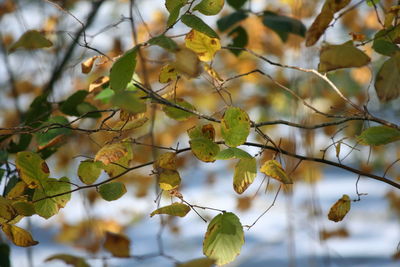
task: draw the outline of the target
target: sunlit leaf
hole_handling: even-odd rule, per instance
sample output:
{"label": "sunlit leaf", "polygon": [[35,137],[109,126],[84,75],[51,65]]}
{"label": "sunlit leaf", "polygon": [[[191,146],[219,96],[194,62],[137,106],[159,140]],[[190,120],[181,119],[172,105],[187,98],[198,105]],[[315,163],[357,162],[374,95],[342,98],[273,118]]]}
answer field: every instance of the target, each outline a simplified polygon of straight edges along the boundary
{"label": "sunlit leaf", "polygon": [[51,41],[46,38],[43,34],[36,30],[27,30],[9,49],[10,53],[18,49],[25,49],[30,50],[42,48],[50,47],[54,44]]}
{"label": "sunlit leaf", "polygon": [[127,191],[125,186],[123,183],[119,182],[111,182],[109,183],[103,184],[99,186],[98,191],[102,198],[107,201],[113,201],[118,199],[124,195]]}
{"label": "sunlit leaf", "polygon": [[[92,92],[98,89],[105,88],[109,83],[109,77],[107,76],[101,76],[91,83],[90,84],[88,90],[90,92]],[[101,99],[101,96],[99,96],[103,91],[97,95],[95,99]],[[114,91],[110,89],[108,90],[114,93]]]}
{"label": "sunlit leaf", "polygon": [[214,266],[215,262],[215,260],[208,258],[197,258],[199,259],[194,259],[189,261],[177,264],[176,267],[210,267]]}
{"label": "sunlit leaf", "polygon": [[185,48],[181,49],[179,49],[175,54],[175,61],[172,65],[179,73],[183,74],[189,78],[193,78],[199,76],[201,72],[200,63],[200,61],[196,53],[189,49]]}
{"label": "sunlit leaf", "polygon": [[154,165],[155,165],[156,168],[159,168],[171,170],[175,170],[177,169],[176,162],[176,153],[172,152],[167,152],[158,156],[158,157]]}
{"label": "sunlit leaf", "polygon": [[175,189],[179,186],[181,182],[181,178],[178,172],[179,171],[174,170],[164,169],[159,174],[159,187],[163,190],[169,191],[170,190]]}
{"label": "sunlit leaf", "polygon": [[227,0],[227,3],[232,7],[236,9],[238,9],[242,7],[247,1],[248,0]]}
{"label": "sunlit leaf", "polygon": [[168,64],[166,65],[165,65],[161,68],[159,76],[159,82],[162,83],[168,83],[172,81],[177,79],[178,75],[178,73],[175,68],[172,64]]}
{"label": "sunlit leaf", "polygon": [[374,146],[383,145],[400,140],[400,131],[396,129],[385,126],[375,126],[367,129],[362,132],[360,136],[357,137],[357,141],[361,144]]}
{"label": "sunlit leaf", "polygon": [[324,4],[320,13],[314,21],[308,30],[306,34],[306,46],[311,46],[315,44],[324,33],[329,26],[333,18],[335,13],[339,11],[348,5],[352,0],[326,0]]}
{"label": "sunlit leaf", "polygon": [[353,45],[352,40],[340,45],[325,45],[322,49],[320,55],[320,62],[318,66],[318,72],[326,72],[342,68],[359,67],[363,66],[369,63],[371,59],[363,52],[355,47]]}
{"label": "sunlit leaf", "polygon": [[239,160],[235,167],[234,171],[233,186],[236,193],[241,194],[252,184],[257,174],[256,159],[254,158],[244,158]]}
{"label": "sunlit leaf", "polygon": [[335,222],[342,221],[345,216],[349,211],[351,207],[351,201],[348,195],[343,195],[331,208],[328,215],[328,219]]}
{"label": "sunlit leaf", "polygon": [[33,246],[38,244],[40,242],[38,242],[34,240],[29,232],[17,226],[9,224],[3,224],[2,226],[2,230],[9,240],[13,242],[16,246],[25,247]]}
{"label": "sunlit leaf", "polygon": [[175,216],[184,217],[190,211],[190,207],[182,203],[175,202],[170,205],[159,208],[151,213],[150,216],[151,217],[152,217],[157,214],[165,214]]}
{"label": "sunlit leaf", "polygon": [[16,162],[16,167],[19,173],[21,179],[27,184],[29,188],[36,188],[43,181],[49,177],[50,172],[48,167],[46,163],[37,153],[25,151],[26,152],[21,152],[17,153]]}
{"label": "sunlit leaf", "polygon": [[116,91],[121,91],[125,89],[131,80],[133,76],[136,65],[136,59],[137,47],[134,47],[126,52],[120,57],[115,61],[110,71],[110,86],[112,90]]}
{"label": "sunlit leaf", "polygon": [[208,257],[215,260],[217,265],[223,265],[233,261],[237,256],[239,254],[244,243],[244,235],[242,225],[239,219],[235,214],[229,212],[225,212],[227,213],[220,214],[213,218],[213,220],[209,223],[205,237],[203,243],[203,253]]}
{"label": "sunlit leaf", "polygon": [[269,11],[265,11],[262,18],[263,24],[278,34],[282,41],[286,42],[290,33],[303,37],[305,38],[306,28],[302,22],[296,19],[290,17],[279,15],[273,12]]}
{"label": "sunlit leaf", "polygon": [[[40,184],[42,185],[35,189],[33,196],[34,205],[36,213],[43,218],[47,219],[58,213],[59,209],[64,208],[67,203],[71,197],[71,193],[65,194],[64,193],[71,191],[71,185],[67,177],[64,177],[58,180],[53,178],[49,178],[45,181]],[[62,196],[52,197],[59,194],[63,194]]]}
{"label": "sunlit leaf", "polygon": [[186,47],[194,51],[198,56],[201,61],[211,61],[213,58],[216,52],[221,49],[221,45],[219,39],[217,38],[212,38],[207,35],[202,33],[195,30],[192,30],[186,35],[185,39],[185,43]]}
{"label": "sunlit leaf", "polygon": [[81,181],[86,184],[89,185],[94,183],[100,175],[102,170],[103,165],[102,162],[98,161],[94,162],[90,160],[86,160],[81,162],[78,168],[78,176]]}
{"label": "sunlit leaf", "polygon": [[224,0],[202,0],[199,4],[195,6],[193,10],[197,10],[201,13],[205,15],[215,15],[219,13],[222,9],[224,5]]}
{"label": "sunlit leaf", "polygon": [[219,19],[217,22],[218,29],[222,32],[233,26],[237,23],[247,18],[248,15],[243,11],[241,10],[242,11],[237,11],[230,14]]}
{"label": "sunlit leaf", "polygon": [[378,97],[380,101],[385,102],[399,98],[400,92],[400,51],[392,57],[385,61],[379,70],[376,76],[375,81],[375,89]]}
{"label": "sunlit leaf", "polygon": [[106,239],[104,244],[104,248],[110,252],[115,257],[119,257],[126,258],[130,256],[130,244],[131,242],[129,238],[124,235],[110,232],[106,231]]}
{"label": "sunlit leaf", "polygon": [[161,35],[154,37],[147,42],[152,45],[156,45],[165,49],[172,52],[177,50],[178,48],[178,46],[175,41],[170,38],[169,38],[164,35]]}
{"label": "sunlit leaf", "polygon": [[[193,114],[189,112],[173,107],[165,105],[163,108],[163,110],[167,116],[178,121],[183,121],[193,116]],[[196,110],[194,106],[188,102],[181,98],[177,98],[176,100],[171,101],[171,102],[189,110]]]}
{"label": "sunlit leaf", "polygon": [[90,265],[86,262],[84,258],[71,255],[67,254],[55,254],[45,259],[45,263],[46,262],[54,260],[60,260],[67,264],[71,265],[75,267],[90,267]]}
{"label": "sunlit leaf", "polygon": [[250,120],[248,114],[240,108],[233,107],[229,107],[225,112],[223,117],[221,121],[221,134],[225,141],[225,144],[231,147],[236,147],[243,144],[246,140],[250,132]]}
{"label": "sunlit leaf", "polygon": [[187,15],[187,14],[182,16],[181,20],[184,24],[193,29],[197,31],[205,34],[212,38],[219,38],[216,32],[201,19],[198,17],[194,15]]}
{"label": "sunlit leaf", "polygon": [[81,64],[81,72],[84,74],[88,74],[92,69],[95,62],[98,57],[99,56],[95,56],[91,57],[87,59],[83,62]]}
{"label": "sunlit leaf", "polygon": [[216,159],[222,160],[226,160],[234,158],[237,159],[251,159],[252,157],[250,154],[245,151],[235,147],[231,148],[233,147],[220,151],[216,157]]}
{"label": "sunlit leaf", "polygon": [[260,170],[260,171],[269,176],[275,179],[276,179],[284,184],[292,184],[293,182],[291,178],[286,173],[279,162],[275,160],[267,160],[263,165]]}
{"label": "sunlit leaf", "polygon": [[[239,26],[235,28],[230,32],[227,35],[234,39],[232,39],[232,43],[229,44],[230,47],[243,48],[247,46],[248,42],[248,35],[246,31],[243,27]],[[243,52],[243,50],[237,49],[230,49],[231,52],[237,56],[242,52]]]}

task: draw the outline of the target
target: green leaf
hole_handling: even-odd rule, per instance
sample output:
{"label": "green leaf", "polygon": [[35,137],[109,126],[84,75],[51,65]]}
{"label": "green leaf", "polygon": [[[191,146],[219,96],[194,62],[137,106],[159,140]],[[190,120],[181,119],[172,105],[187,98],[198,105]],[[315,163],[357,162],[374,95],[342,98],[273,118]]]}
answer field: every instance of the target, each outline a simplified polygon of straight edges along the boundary
{"label": "green leaf", "polygon": [[372,7],[378,4],[379,4],[380,0],[367,0],[366,2],[368,6]]}
{"label": "green leaf", "polygon": [[213,218],[213,220],[209,223],[205,237],[203,243],[203,253],[208,257],[215,260],[217,265],[223,265],[233,261],[237,256],[240,252],[241,248],[244,243],[244,235],[242,226],[238,217],[232,213],[228,212],[226,213],[220,214]]}
{"label": "green leaf", "polygon": [[151,217],[152,217],[157,214],[165,214],[175,216],[184,217],[190,211],[190,207],[182,203],[178,203],[176,202],[164,207],[159,208],[151,213],[150,216]]}
{"label": "green leaf", "polygon": [[213,38],[219,38],[216,32],[201,19],[198,17],[194,15],[187,15],[187,14],[182,16],[181,20],[184,24],[193,29],[203,33]]}
{"label": "green leaf", "polygon": [[33,246],[39,243],[32,238],[31,234],[27,231],[17,226],[9,224],[3,224],[2,226],[2,230],[9,240],[13,242],[16,246],[25,247]]}
{"label": "green leaf", "polygon": [[193,139],[189,141],[191,149],[194,155],[200,160],[206,162],[214,162],[216,159],[216,155],[219,153],[220,149],[218,145],[212,141],[206,138],[196,138],[198,139]]}
{"label": "green leaf", "polygon": [[71,265],[75,267],[90,267],[90,265],[86,262],[84,258],[66,254],[55,254],[45,259],[45,263],[46,262],[54,260],[60,260],[67,264]]}
{"label": "green leaf", "polygon": [[169,191],[170,190],[175,189],[180,186],[181,180],[181,178],[178,171],[174,170],[164,169],[159,174],[159,187],[163,190]]}
{"label": "green leaf", "polygon": [[238,159],[250,159],[253,157],[248,153],[238,148],[232,147],[234,148],[229,148],[221,151],[217,154],[216,159],[221,160],[228,160],[233,158]]}
{"label": "green leaf", "polygon": [[0,243],[0,266],[5,267],[9,267],[11,266],[10,261],[10,246],[8,244],[4,243]]}
{"label": "green leaf", "polygon": [[53,43],[42,35],[39,31],[35,30],[28,30],[9,48],[10,53],[20,48],[30,50],[42,48],[50,47],[54,44]]}
{"label": "green leaf", "polygon": [[[243,48],[248,44],[248,35],[246,31],[243,27],[239,26],[228,33],[228,36],[230,36],[233,38],[232,43],[231,43],[227,46]],[[237,56],[242,52],[244,52],[242,50],[234,49],[230,49],[231,52]]]}
{"label": "green leaf", "polygon": [[83,102],[78,105],[77,108],[76,107],[78,113],[84,118],[99,118],[101,117],[101,113],[99,112],[94,112],[98,110],[95,106],[87,102]]}
{"label": "green leaf", "polygon": [[173,9],[170,11],[170,14],[167,21],[167,27],[171,27],[177,20],[179,16],[181,8],[185,5],[183,4],[179,4],[181,5],[178,5]]}
{"label": "green leaf", "polygon": [[94,183],[100,175],[102,170],[103,165],[102,162],[98,161],[94,162],[90,160],[86,160],[81,162],[78,168],[78,176],[81,181],[86,184],[89,185]]}
{"label": "green leaf", "polygon": [[250,132],[250,120],[248,114],[240,108],[233,107],[229,107],[225,112],[223,117],[221,121],[221,134],[225,141],[225,144],[231,147],[236,147],[243,144],[246,140]]}
{"label": "green leaf", "polygon": [[187,262],[180,263],[175,266],[177,267],[210,267],[214,266],[215,262],[215,260],[207,258],[197,258],[199,259],[194,259]]}
{"label": "green leaf", "polygon": [[[193,114],[174,107],[169,106],[165,106],[164,105],[163,110],[167,116],[178,121],[183,121],[193,116]],[[194,106],[188,102],[181,98],[177,98],[175,101],[170,101],[173,103],[185,108],[189,110],[196,110]]]}
{"label": "green leaf", "polygon": [[178,48],[178,46],[175,41],[170,38],[169,38],[164,35],[161,35],[154,37],[147,42],[152,45],[156,45],[165,49],[172,52],[176,51]]}
{"label": "green leaf", "polygon": [[116,93],[111,99],[111,103],[116,106],[122,109],[131,113],[131,114],[135,114],[142,113],[146,111],[146,105],[145,101],[141,99],[141,95],[140,92],[136,91],[130,91],[124,90],[126,91],[121,91]]}
{"label": "green leaf", "polygon": [[49,169],[46,163],[37,153],[31,152],[25,151],[27,152],[21,152],[17,153],[16,162],[16,167],[19,173],[21,179],[27,184],[29,188],[35,188],[39,186],[42,181],[46,180],[49,176]]}
{"label": "green leaf", "polygon": [[306,32],[306,28],[302,22],[296,19],[291,18],[286,16],[279,15],[275,13],[269,11],[265,11],[262,18],[263,24],[278,34],[282,41],[286,43],[289,33],[304,37]]}
{"label": "green leaf", "polygon": [[96,100],[100,100],[104,103],[108,103],[115,94],[115,93],[112,89],[108,88],[104,89],[98,94],[93,98]]}
{"label": "green leaf", "polygon": [[210,16],[218,14],[222,9],[224,5],[224,0],[202,0],[199,4],[195,6],[193,10],[197,10],[202,14]]}
{"label": "green leaf", "polygon": [[[33,198],[35,210],[38,215],[46,219],[47,219],[58,213],[59,209],[64,208],[67,203],[71,197],[70,193],[55,197],[51,197],[52,196],[71,191],[71,186],[67,177],[63,177],[58,180],[53,178],[49,178],[42,182],[40,187],[36,188],[33,195]],[[45,198],[49,197],[51,198]]]}
{"label": "green leaf", "polygon": [[318,66],[318,72],[327,72],[333,70],[344,68],[357,67],[361,67],[367,65],[371,59],[363,52],[355,47],[354,46],[352,40],[339,45],[325,45],[322,49],[320,55],[320,62]]}
{"label": "green leaf", "polygon": [[119,182],[112,182],[110,183],[104,184],[99,186],[98,191],[102,198],[107,201],[111,201],[116,200],[123,196],[127,191],[125,186],[123,183]]}
{"label": "green leaf", "polygon": [[256,159],[254,158],[244,158],[239,160],[235,167],[234,173],[233,184],[234,189],[236,193],[241,194],[252,184],[257,174]]}
{"label": "green leaf", "polygon": [[82,103],[83,103],[85,99],[89,92],[85,90],[79,90],[70,96],[63,102],[61,103],[60,108],[61,112],[62,112],[67,115],[74,116],[79,116],[82,114],[77,111],[77,106]]}
{"label": "green leaf", "polygon": [[360,136],[357,137],[357,140],[360,144],[365,145],[377,146],[386,144],[400,140],[400,131],[396,129],[385,126],[374,126],[376,127],[371,127],[363,131]]}
{"label": "green leaf", "polygon": [[[175,67],[171,64],[167,64],[162,67],[159,74],[159,82],[162,83],[168,83],[178,78],[178,73]],[[196,59],[196,61],[198,61],[197,57]],[[196,55],[194,56],[198,57]]]}
{"label": "green leaf", "polygon": [[104,147],[97,152],[94,161],[101,161],[105,165],[104,169],[111,178],[123,172],[128,168],[130,163],[133,158],[132,144],[128,141],[123,141],[117,143],[105,145]]}
{"label": "green leaf", "polygon": [[279,162],[275,160],[267,160],[263,165],[260,170],[260,171],[269,176],[283,183],[284,184],[293,184],[292,180],[286,173]]}
{"label": "green leaf", "polygon": [[53,146],[59,144],[61,139],[60,140],[61,137],[69,135],[71,133],[71,129],[65,128],[62,126],[69,126],[69,122],[68,119],[62,116],[56,116],[52,117],[46,122],[42,124],[42,127],[48,127],[43,132],[39,132],[35,134],[37,143],[38,143],[38,149],[41,150],[49,146]]}
{"label": "green leaf", "polygon": [[52,105],[47,100],[48,94],[45,93],[38,96],[33,100],[29,108],[24,117],[24,120],[25,124],[34,127],[38,126],[48,119],[51,113],[52,109]]}
{"label": "green leaf", "polygon": [[232,13],[219,19],[217,22],[217,26],[218,28],[221,32],[226,30],[234,25],[239,22],[247,18],[248,17],[247,13],[241,10]]}
{"label": "green leaf", "polygon": [[137,47],[134,47],[126,52],[120,57],[115,61],[110,71],[110,88],[116,92],[121,91],[125,89],[132,78],[135,70],[136,64],[136,59]]}
{"label": "green leaf", "polygon": [[350,211],[351,205],[351,201],[348,195],[343,195],[331,208],[328,215],[328,219],[335,222],[342,221],[346,214]]}
{"label": "green leaf", "polygon": [[392,56],[396,53],[395,52],[400,50],[400,48],[396,45],[396,41],[398,41],[400,28],[398,27],[395,28],[391,27],[390,28],[381,30],[376,33],[373,39],[373,43],[372,48],[378,53],[388,56]]}
{"label": "green leaf", "polygon": [[12,203],[12,206],[19,215],[26,216],[31,216],[35,214],[35,209],[34,205],[30,202],[21,201],[17,201]]}
{"label": "green leaf", "polygon": [[168,11],[170,12],[172,11],[177,7],[182,5],[182,6],[186,4],[187,2],[187,0],[166,0],[165,3],[165,5]]}
{"label": "green leaf", "polygon": [[376,76],[375,81],[375,89],[378,97],[381,102],[386,102],[398,98],[400,94],[400,51],[392,57],[383,63]]}
{"label": "green leaf", "polygon": [[232,7],[236,9],[240,9],[247,1],[248,0],[227,0],[227,3]]}

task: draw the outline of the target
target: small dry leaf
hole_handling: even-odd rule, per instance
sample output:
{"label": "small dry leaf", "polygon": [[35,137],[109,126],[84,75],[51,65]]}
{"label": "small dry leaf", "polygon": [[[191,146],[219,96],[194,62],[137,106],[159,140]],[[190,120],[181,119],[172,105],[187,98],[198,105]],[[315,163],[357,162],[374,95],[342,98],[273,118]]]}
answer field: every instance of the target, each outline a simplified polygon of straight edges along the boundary
{"label": "small dry leaf", "polygon": [[276,179],[281,182],[285,184],[291,184],[293,183],[292,179],[288,176],[282,167],[280,163],[275,160],[267,160],[263,165],[260,170],[260,171],[269,176]]}
{"label": "small dry leaf", "polygon": [[95,56],[91,57],[86,60],[82,63],[81,64],[81,69],[82,73],[87,74],[92,70],[94,63],[98,57],[99,56]]}
{"label": "small dry leaf", "polygon": [[96,90],[101,88],[108,83],[109,83],[109,77],[107,76],[101,76],[89,85],[89,92],[92,92]]}
{"label": "small dry leaf", "polygon": [[112,233],[107,231],[106,234],[106,239],[104,244],[104,248],[110,252],[115,257],[129,257],[130,255],[130,245],[131,241],[125,236],[120,234]]}
{"label": "small dry leaf", "polygon": [[351,201],[348,195],[343,195],[331,208],[328,215],[328,219],[335,222],[342,221],[345,216],[349,211],[351,207]]}

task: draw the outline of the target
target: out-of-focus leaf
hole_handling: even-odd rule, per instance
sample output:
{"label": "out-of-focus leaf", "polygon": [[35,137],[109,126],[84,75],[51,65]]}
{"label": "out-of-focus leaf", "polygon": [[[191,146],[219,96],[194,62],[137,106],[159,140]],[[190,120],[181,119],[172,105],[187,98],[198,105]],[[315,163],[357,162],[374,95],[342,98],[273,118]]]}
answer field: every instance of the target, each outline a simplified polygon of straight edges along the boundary
{"label": "out-of-focus leaf", "polygon": [[152,217],[157,214],[165,214],[175,216],[184,217],[190,211],[190,207],[182,203],[175,202],[170,205],[162,207],[154,211],[150,214],[150,217]]}
{"label": "out-of-focus leaf", "polygon": [[126,131],[131,130],[138,128],[139,128],[144,125],[148,122],[148,118],[146,117],[141,117],[139,118],[138,118],[128,122],[124,121],[119,121],[114,125],[112,129],[115,130],[122,130]]}
{"label": "out-of-focus leaf", "polygon": [[21,152],[17,153],[16,163],[16,167],[19,173],[21,179],[27,184],[29,188],[35,188],[40,185],[42,181],[46,180],[49,176],[50,171],[46,163],[37,153],[25,151],[26,152]]}
{"label": "out-of-focus leaf", "polygon": [[[63,177],[58,180],[53,178],[49,178],[45,181],[40,183],[42,185],[35,189],[33,196],[34,205],[36,213],[43,218],[47,219],[58,213],[59,209],[64,208],[67,203],[71,197],[70,193],[55,197],[51,197],[52,196],[60,194],[65,193],[71,190],[71,185],[67,177]],[[51,198],[45,198],[50,196]]]}
{"label": "out-of-focus leaf", "polygon": [[369,145],[374,146],[383,145],[400,140],[400,131],[396,129],[385,126],[375,126],[367,129],[362,132],[360,136],[357,137],[357,140],[360,144],[365,145]]}
{"label": "out-of-focus leaf", "polygon": [[2,230],[9,240],[13,242],[16,246],[25,247],[33,246],[39,243],[32,238],[31,234],[27,231],[17,226],[9,224],[3,224],[2,226]]}
{"label": "out-of-focus leaf", "polygon": [[70,125],[68,119],[62,116],[55,116],[50,118],[47,122],[43,123],[42,127],[49,127],[49,129],[44,131],[45,132],[39,132],[35,134],[37,143],[38,143],[38,150],[41,150],[50,146],[54,146],[58,144],[62,141],[62,138],[70,134],[71,133],[71,129],[66,128],[62,127]]}
{"label": "out-of-focus leaf", "polygon": [[343,195],[331,208],[328,215],[328,219],[335,222],[342,221],[345,216],[349,211],[351,207],[351,201],[348,195]]}
{"label": "out-of-focus leaf", "polygon": [[146,104],[145,100],[143,100],[142,101],[140,92],[136,91],[132,91],[124,90],[126,91],[121,91],[114,94],[111,99],[111,103],[116,106],[122,109],[131,113],[131,114],[135,114],[142,113],[146,111]]}
{"label": "out-of-focus leaf", "polygon": [[202,14],[210,16],[218,14],[222,9],[224,5],[224,0],[202,0],[199,4],[195,6],[193,10],[197,10]]}
{"label": "out-of-focus leaf", "polygon": [[260,170],[260,171],[269,176],[276,179],[284,184],[293,184],[292,180],[286,173],[279,162],[275,160],[267,160],[263,165]]}
{"label": "out-of-focus leaf", "polygon": [[227,0],[227,3],[232,7],[236,9],[240,9],[247,1],[248,0]]}
{"label": "out-of-focus leaf", "polygon": [[262,18],[263,24],[278,34],[282,41],[286,42],[290,33],[303,37],[305,37],[306,32],[306,28],[303,23],[299,20],[290,17],[279,15],[273,12],[269,11],[264,11]]}
{"label": "out-of-focus leaf", "polygon": [[120,57],[115,61],[110,71],[110,85],[111,89],[117,92],[125,89],[131,80],[133,76],[136,65],[136,59],[137,47],[134,47],[126,52]]}
{"label": "out-of-focus leaf", "polygon": [[158,156],[158,157],[154,165],[155,165],[156,168],[159,168],[171,170],[175,170],[177,169],[176,162],[176,153],[172,152],[167,152]]}
{"label": "out-of-focus leaf", "polygon": [[99,186],[98,191],[102,198],[107,201],[113,201],[118,199],[124,195],[127,191],[125,186],[123,183],[119,182],[110,182],[112,183],[107,183]]}
{"label": "out-of-focus leaf", "polygon": [[[248,35],[246,31],[243,27],[239,26],[227,34],[232,38],[232,43],[229,44],[230,47],[234,47],[243,48],[248,44]],[[244,51],[237,49],[230,49],[231,52],[237,56]]]}
{"label": "out-of-focus leaf", "polygon": [[393,56],[396,52],[400,50],[400,49],[396,44],[400,42],[400,27],[392,28],[394,27],[387,27],[389,28],[378,31],[375,35],[372,47],[377,53],[388,56]]}
{"label": "out-of-focus leaf", "polygon": [[179,16],[181,8],[187,3],[187,0],[166,0],[165,5],[170,14],[167,21],[167,27],[169,27],[174,24],[177,20]]}
{"label": "out-of-focus leaf", "polygon": [[254,158],[244,158],[239,160],[235,167],[234,173],[233,184],[234,189],[236,193],[241,194],[252,184],[257,174],[256,159]]}
{"label": "out-of-focus leaf", "polygon": [[16,212],[14,208],[11,206],[12,202],[9,200],[1,196],[0,197],[0,217],[1,221],[6,221],[10,220],[16,216]]}
{"label": "out-of-focus leaf", "polygon": [[315,44],[324,33],[326,29],[327,29],[333,18],[335,13],[339,11],[348,5],[352,0],[326,0],[324,4],[320,13],[314,21],[308,30],[306,34],[306,46],[311,46]]}
{"label": "out-of-focus leaf", "polygon": [[79,90],[67,98],[64,102],[61,103],[60,108],[61,112],[62,112],[67,115],[74,116],[78,116],[82,115],[77,111],[77,106],[82,103],[83,103],[85,99],[89,92],[85,90]]}
{"label": "out-of-focus leaf", "polygon": [[187,14],[182,16],[181,20],[184,24],[193,29],[197,31],[205,34],[212,38],[219,38],[217,33],[201,19],[198,17],[194,15],[189,15]]}
{"label": "out-of-focus leaf", "polygon": [[96,153],[94,161],[101,161],[104,165],[108,165],[112,163],[117,162],[122,158],[126,156],[130,153],[131,148],[128,142],[119,142],[118,143],[110,144],[104,146]]}
{"label": "out-of-focus leaf", "polygon": [[43,34],[36,30],[28,30],[9,48],[10,53],[18,49],[25,49],[30,50],[42,48],[50,47],[54,44],[44,36],[43,35]]}
{"label": "out-of-focus leaf", "polygon": [[194,51],[198,56],[201,61],[211,61],[213,58],[216,52],[221,49],[221,45],[219,39],[217,38],[212,38],[207,35],[202,33],[195,30],[192,30],[186,35],[185,39],[185,43],[186,47]]}
{"label": "out-of-focus leaf", "polygon": [[161,47],[167,50],[172,52],[177,50],[178,48],[178,46],[175,41],[170,38],[169,38],[164,35],[160,35],[155,37],[154,37],[147,42],[152,45],[156,45]]}
{"label": "out-of-focus leaf", "polygon": [[[104,88],[109,85],[109,77],[107,76],[101,76],[91,83],[90,84],[88,90],[90,92],[92,92],[98,89],[103,88]],[[97,95],[96,95],[95,99],[101,99],[101,96],[99,96],[104,90]],[[113,95],[114,93],[114,91],[110,89],[107,90],[111,91]]]}
{"label": "out-of-focus leaf", "polygon": [[199,259],[194,259],[189,261],[177,264],[176,267],[210,267],[214,266],[215,262],[215,260],[208,258],[197,258]]}
{"label": "out-of-focus leaf", "polygon": [[[193,116],[193,114],[183,110],[173,107],[169,106],[165,106],[164,105],[163,110],[167,116],[178,121],[183,121]],[[178,98],[174,101],[170,101],[180,106],[189,110],[196,110],[194,106],[188,102],[181,98]]]}
{"label": "out-of-focus leaf", "polygon": [[86,160],[81,162],[78,168],[78,176],[81,181],[86,184],[89,185],[94,183],[100,175],[102,170],[103,165],[102,162],[98,161],[94,162],[90,160]]}
{"label": "out-of-focus leaf", "polygon": [[172,64],[168,64],[166,65],[165,65],[161,68],[159,76],[159,82],[162,83],[168,83],[172,81],[177,79],[178,75],[178,73],[175,68]]}
{"label": "out-of-focus leaf", "polygon": [[378,97],[381,102],[385,102],[399,98],[400,92],[400,52],[397,52],[396,54],[383,63],[376,76],[375,81],[375,89]]}
{"label": "out-of-focus leaf", "polygon": [[237,11],[230,14],[221,18],[217,21],[217,24],[218,28],[221,32],[226,30],[233,26],[237,23],[247,18],[248,15],[243,11],[241,10],[242,11]]}
{"label": "out-of-focus leaf", "polygon": [[92,69],[95,62],[98,57],[99,56],[95,56],[91,57],[87,59],[83,62],[81,64],[81,72],[84,74],[88,74]]}
{"label": "out-of-focus leaf", "polygon": [[12,203],[12,207],[13,207],[17,214],[24,216],[31,216],[35,214],[36,213],[34,205],[30,202],[22,201],[16,201]]}
{"label": "out-of-focus leaf", "polygon": [[115,257],[119,257],[126,258],[130,256],[130,244],[131,242],[129,238],[124,235],[110,232],[106,231],[106,239],[104,244],[104,248],[110,252]]}
{"label": "out-of-focus leaf", "polygon": [[322,48],[320,55],[320,62],[318,68],[318,72],[326,72],[342,68],[361,67],[369,63],[371,59],[362,51],[353,46],[353,42],[351,40],[340,45],[327,45]]}
{"label": "out-of-focus leaf", "polygon": [[179,73],[183,74],[189,78],[194,78],[200,75],[201,71],[200,65],[200,61],[196,53],[191,50],[187,48],[182,48],[184,49],[179,49],[175,54],[175,61],[172,65]]}
{"label": "out-of-focus leaf", "polygon": [[217,265],[223,265],[233,261],[237,256],[239,254],[244,243],[244,235],[242,225],[239,219],[235,214],[229,212],[225,212],[227,213],[220,214],[213,218],[213,220],[209,223],[205,237],[203,243],[203,253],[208,257],[215,260]]}
{"label": "out-of-focus leaf", "polygon": [[246,140],[250,132],[250,120],[248,114],[240,108],[233,107],[229,107],[225,112],[223,117],[221,121],[221,134],[225,141],[225,144],[231,147],[236,147],[243,144]]}
{"label": "out-of-focus leaf", "polygon": [[67,264],[71,265],[75,267],[90,267],[90,265],[86,262],[84,258],[71,255],[67,254],[55,254],[45,259],[45,263],[46,262],[54,260],[60,260]]}
{"label": "out-of-focus leaf", "polygon": [[178,171],[174,170],[164,169],[159,174],[159,185],[162,190],[164,190],[168,191],[174,189],[175,189],[179,186],[181,182],[181,178]]}
{"label": "out-of-focus leaf", "polygon": [[0,266],[5,267],[9,267],[11,266],[10,261],[10,248],[8,244],[4,243],[0,243]]}

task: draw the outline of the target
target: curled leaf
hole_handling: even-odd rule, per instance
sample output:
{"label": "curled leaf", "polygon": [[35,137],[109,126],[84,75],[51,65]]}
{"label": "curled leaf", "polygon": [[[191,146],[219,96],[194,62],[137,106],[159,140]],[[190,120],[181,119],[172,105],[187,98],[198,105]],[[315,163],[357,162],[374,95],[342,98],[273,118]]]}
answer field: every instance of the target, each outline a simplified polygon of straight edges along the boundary
{"label": "curled leaf", "polygon": [[349,211],[351,207],[351,201],[348,195],[343,195],[331,208],[328,215],[328,219],[335,222],[342,221],[345,216]]}

